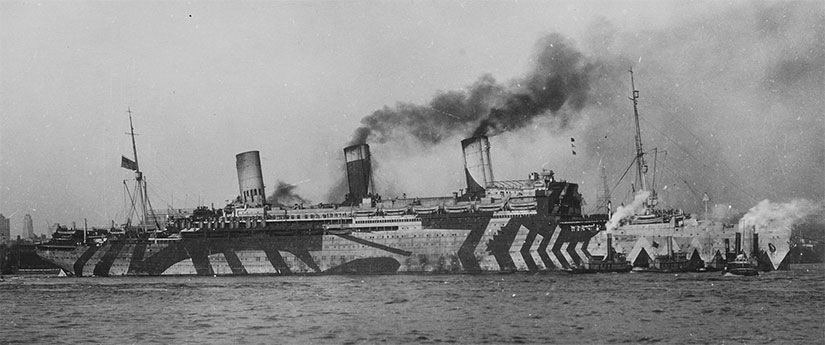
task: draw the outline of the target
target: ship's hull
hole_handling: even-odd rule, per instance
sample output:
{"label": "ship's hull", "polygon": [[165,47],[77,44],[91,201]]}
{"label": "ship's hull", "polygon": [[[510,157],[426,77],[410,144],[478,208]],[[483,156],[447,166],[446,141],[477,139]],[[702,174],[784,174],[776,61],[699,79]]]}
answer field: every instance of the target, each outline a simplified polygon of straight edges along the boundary
{"label": "ship's hull", "polygon": [[58,265],[68,273],[78,276],[161,275],[333,274],[464,273],[563,270],[578,266],[591,257],[587,247],[591,238],[596,235],[601,224],[576,225],[561,223],[555,218],[535,215],[518,217],[496,217],[489,213],[485,215],[433,217],[422,220],[420,228],[311,235],[278,235],[262,231],[241,236],[190,238],[172,240],[120,239],[110,240],[99,246],[80,246],[57,248],[43,246],[37,251],[43,258]]}

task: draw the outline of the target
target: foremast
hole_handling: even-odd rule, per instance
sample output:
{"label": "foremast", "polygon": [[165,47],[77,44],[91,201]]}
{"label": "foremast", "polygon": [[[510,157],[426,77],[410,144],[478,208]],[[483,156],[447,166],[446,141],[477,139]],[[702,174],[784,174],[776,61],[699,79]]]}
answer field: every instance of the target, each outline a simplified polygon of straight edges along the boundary
{"label": "foremast", "polygon": [[[147,186],[142,172],[139,167],[138,154],[137,155],[135,136],[131,110],[129,107],[126,112],[129,114],[130,128],[130,135],[132,143],[134,160],[131,164],[124,159],[123,167],[135,171],[135,192],[131,196],[131,206],[127,220],[127,224],[129,223],[133,212],[137,212],[138,203],[142,216],[139,221],[139,225],[142,233],[148,233],[148,214],[153,212],[148,196]],[[156,220],[154,216],[152,218]],[[159,230],[159,226],[156,228]]]}

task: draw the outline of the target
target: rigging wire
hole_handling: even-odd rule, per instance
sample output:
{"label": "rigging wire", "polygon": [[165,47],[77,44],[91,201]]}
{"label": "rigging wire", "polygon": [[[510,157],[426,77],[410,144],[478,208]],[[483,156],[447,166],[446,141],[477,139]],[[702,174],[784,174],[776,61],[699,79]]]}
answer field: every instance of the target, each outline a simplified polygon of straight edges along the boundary
{"label": "rigging wire", "polygon": [[669,167],[665,167],[665,170],[670,172],[679,180],[685,184],[690,192],[696,197],[697,201],[701,202],[702,198],[702,196],[696,191],[692,188],[690,184],[687,180],[683,178],[676,172]]}
{"label": "rigging wire", "polygon": [[[613,194],[617,189],[617,188],[629,171],[633,166],[637,158],[635,157],[634,157],[619,179],[616,182],[613,187],[607,195],[605,200],[610,200],[610,199]],[[599,203],[588,212],[588,213],[592,213],[596,210],[601,207],[604,207],[603,203]]]}
{"label": "rigging wire", "polygon": [[[686,155],[695,160],[701,165],[706,168],[712,171],[717,173],[721,180],[737,189],[743,194],[751,199],[752,202],[758,202],[758,198],[757,198],[752,194],[741,186],[731,181],[724,175],[712,167],[704,163],[698,158],[692,154],[685,147],[674,140],[667,135],[661,130],[648,121],[643,118],[643,120],[649,127],[653,129],[672,143],[678,148],[682,150]],[[679,176],[682,181],[685,180]]]}
{"label": "rigging wire", "polygon": [[[131,221],[132,215],[137,213],[135,196],[137,195],[137,190],[135,190],[135,195],[134,197],[127,185],[125,180],[123,182],[124,184],[124,188],[128,195],[128,198],[130,202],[130,208],[128,212],[127,218],[127,222],[131,224]],[[134,188],[137,189],[137,187]]]}

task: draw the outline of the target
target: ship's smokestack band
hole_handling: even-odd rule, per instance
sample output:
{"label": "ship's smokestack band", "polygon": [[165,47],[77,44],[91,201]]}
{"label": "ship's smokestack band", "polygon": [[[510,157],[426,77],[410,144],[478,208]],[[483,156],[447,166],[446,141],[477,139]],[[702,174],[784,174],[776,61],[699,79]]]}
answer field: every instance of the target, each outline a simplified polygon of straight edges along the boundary
{"label": "ship's smokestack band", "polygon": [[256,206],[264,205],[265,199],[265,192],[262,173],[259,151],[249,151],[236,155],[236,164],[241,198],[244,204]]}
{"label": "ship's smokestack band", "polygon": [[467,184],[467,194],[482,194],[490,183],[494,182],[489,149],[489,142],[487,136],[476,136],[461,141],[464,160],[465,173]]}
{"label": "ship's smokestack band", "polygon": [[346,164],[348,185],[349,185],[349,193],[345,202],[349,204],[360,203],[363,198],[367,197],[373,188],[372,184],[371,167],[371,158],[368,144],[360,144],[344,148],[344,152]]}

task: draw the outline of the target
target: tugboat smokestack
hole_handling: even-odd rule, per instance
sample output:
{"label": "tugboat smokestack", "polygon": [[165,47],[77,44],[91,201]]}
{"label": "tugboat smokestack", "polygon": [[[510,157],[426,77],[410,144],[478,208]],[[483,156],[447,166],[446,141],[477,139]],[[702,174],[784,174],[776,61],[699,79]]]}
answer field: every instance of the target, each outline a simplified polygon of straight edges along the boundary
{"label": "tugboat smokestack", "polygon": [[741,252],[742,236],[741,232],[737,232],[736,234],[735,232],[735,255],[739,255]]}
{"label": "tugboat smokestack", "polygon": [[757,257],[759,254],[759,238],[758,234],[754,232],[753,235],[751,253],[752,257]]}
{"label": "tugboat smokestack", "polygon": [[605,259],[605,261],[611,261],[615,258],[613,258],[614,254],[613,253],[614,251],[612,241],[612,234],[608,233],[607,234],[607,253]]}

